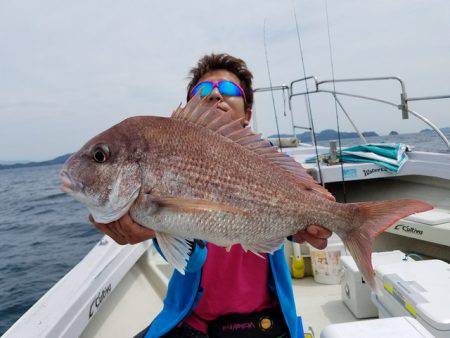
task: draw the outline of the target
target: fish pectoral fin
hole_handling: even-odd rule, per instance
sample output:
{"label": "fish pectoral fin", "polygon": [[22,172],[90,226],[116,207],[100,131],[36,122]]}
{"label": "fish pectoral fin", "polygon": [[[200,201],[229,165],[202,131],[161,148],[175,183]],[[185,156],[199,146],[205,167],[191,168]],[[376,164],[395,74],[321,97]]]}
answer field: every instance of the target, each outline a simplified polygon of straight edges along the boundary
{"label": "fish pectoral fin", "polygon": [[185,270],[191,249],[191,247],[187,239],[171,235],[166,233],[160,232],[155,232],[157,242],[167,262],[170,264],[182,274],[185,275]]}
{"label": "fish pectoral fin", "polygon": [[149,215],[153,214],[158,211],[159,207],[159,206],[151,195],[147,193],[143,193],[145,194],[140,194],[136,200],[136,204],[137,204],[143,209],[147,211],[145,212]]}
{"label": "fish pectoral fin", "polygon": [[154,198],[153,200],[162,208],[167,208],[172,209],[178,211],[190,212],[207,211],[220,211],[235,214],[245,215],[249,214],[245,211],[226,204],[206,200],[172,197],[165,197],[163,198]]}
{"label": "fish pectoral fin", "polygon": [[258,243],[246,244],[242,244],[243,249],[246,251],[250,251],[263,258],[265,258],[258,253],[266,253],[273,254],[276,250],[280,249],[284,242],[284,238],[280,238],[282,239],[274,239],[266,242]]}

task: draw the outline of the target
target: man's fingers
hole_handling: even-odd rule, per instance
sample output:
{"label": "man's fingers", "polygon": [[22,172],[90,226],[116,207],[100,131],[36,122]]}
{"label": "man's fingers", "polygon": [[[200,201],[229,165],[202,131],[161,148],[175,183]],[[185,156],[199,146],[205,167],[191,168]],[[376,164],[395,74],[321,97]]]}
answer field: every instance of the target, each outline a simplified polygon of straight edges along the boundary
{"label": "man's fingers", "polygon": [[94,226],[96,227],[102,232],[108,235],[109,237],[110,235],[110,231],[106,225],[104,224],[97,223],[93,222]]}
{"label": "man's fingers", "polygon": [[152,238],[153,238],[157,235],[155,235],[155,231],[136,224],[136,226],[134,230],[134,233],[136,237],[136,239],[139,239],[138,242]]}
{"label": "man's fingers", "polygon": [[121,245],[128,244],[136,244],[155,237],[155,233],[153,230],[145,228],[134,222],[130,215],[128,213],[122,217],[118,220],[107,224],[96,223],[92,216],[93,215],[89,215],[89,221],[95,225],[100,231],[104,233],[110,237],[116,242]]}
{"label": "man's fingers", "polygon": [[132,227],[132,223],[130,223],[128,219],[127,219],[123,217],[122,218],[115,222],[115,227],[114,225],[115,230],[120,236],[124,237],[127,243],[131,243],[131,241],[133,236]]}
{"label": "man's fingers", "polygon": [[304,232],[299,232],[297,233],[292,236],[294,241],[300,244],[305,242],[305,240],[302,235],[303,233]]}
{"label": "man's fingers", "polygon": [[155,237],[155,233],[153,230],[145,228],[138,224],[133,221],[132,222],[131,216],[130,218],[125,220],[125,222],[120,221],[120,226],[122,230],[127,232],[129,236],[128,237],[130,244],[135,244],[146,240]]}
{"label": "man's fingers", "polygon": [[111,238],[116,242],[121,245],[127,244],[126,243],[122,237],[117,235],[115,232],[110,229],[108,225],[99,223],[94,223],[94,227],[95,226],[102,232]]}
{"label": "man's fingers", "polygon": [[154,231],[143,227],[140,225],[134,222],[130,215],[127,214],[120,219],[119,218],[118,224],[119,222],[118,228],[121,233],[125,234],[127,239],[130,244],[134,244],[139,243],[148,239],[155,237]]}
{"label": "man's fingers", "polygon": [[307,232],[303,232],[302,235],[301,235],[304,240],[316,248],[320,250],[326,248],[327,244],[327,239],[319,238],[310,234]]}
{"label": "man's fingers", "polygon": [[305,233],[309,233],[308,234],[321,239],[325,239],[329,238],[332,234],[332,232],[325,228],[319,225],[309,225],[306,230]]}
{"label": "man's fingers", "polygon": [[96,227],[102,232],[111,238],[117,243],[121,245],[124,245],[128,243],[124,237],[116,231],[115,230],[114,226],[112,226],[115,222],[108,224],[104,224],[93,222],[94,226]]}
{"label": "man's fingers", "polygon": [[118,221],[124,226],[126,227],[130,226],[135,223],[129,214],[130,213],[127,213],[121,217]]}
{"label": "man's fingers", "polygon": [[[318,226],[313,225],[308,227],[308,229],[312,227],[312,231],[300,231],[293,235],[294,240],[299,243],[307,242],[316,248],[322,250],[327,246],[327,239],[332,234],[328,230]],[[320,230],[324,229],[325,231]],[[313,232],[313,234],[310,233]]]}

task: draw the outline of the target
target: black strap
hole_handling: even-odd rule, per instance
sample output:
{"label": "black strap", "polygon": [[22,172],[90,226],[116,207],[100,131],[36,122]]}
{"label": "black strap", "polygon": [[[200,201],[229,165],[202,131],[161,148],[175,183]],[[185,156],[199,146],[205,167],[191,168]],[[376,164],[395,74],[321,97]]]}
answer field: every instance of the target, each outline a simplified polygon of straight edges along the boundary
{"label": "black strap", "polygon": [[208,335],[205,334],[191,327],[188,324],[184,323],[179,326],[173,329],[168,333],[161,338],[208,338]]}
{"label": "black strap", "polygon": [[260,312],[242,315],[243,314],[232,314],[221,317],[209,324],[208,334],[210,338],[240,338],[244,337],[249,338],[276,338],[289,337],[289,332],[281,311],[278,309],[267,309]]}

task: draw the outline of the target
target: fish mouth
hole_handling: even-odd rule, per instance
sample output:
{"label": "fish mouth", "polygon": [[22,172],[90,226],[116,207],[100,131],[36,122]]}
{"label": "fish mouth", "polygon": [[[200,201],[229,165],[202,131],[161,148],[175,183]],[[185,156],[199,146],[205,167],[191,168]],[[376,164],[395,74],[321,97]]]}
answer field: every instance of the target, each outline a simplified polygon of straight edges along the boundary
{"label": "fish mouth", "polygon": [[72,179],[67,171],[63,169],[60,173],[60,179],[61,181],[60,188],[63,192],[70,193],[74,192],[80,188],[80,185],[78,184]]}

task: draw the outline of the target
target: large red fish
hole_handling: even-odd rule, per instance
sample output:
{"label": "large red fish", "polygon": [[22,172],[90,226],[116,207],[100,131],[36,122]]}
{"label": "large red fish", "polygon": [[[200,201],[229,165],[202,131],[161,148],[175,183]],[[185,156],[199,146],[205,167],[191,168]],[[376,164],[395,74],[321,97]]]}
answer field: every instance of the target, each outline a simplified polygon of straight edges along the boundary
{"label": "large red fish", "polygon": [[375,236],[401,218],[414,213],[432,209],[432,205],[416,200],[398,200],[342,204],[336,202],[330,193],[310,177],[301,165],[278,151],[248,128],[242,128],[240,120],[232,121],[215,106],[211,107],[197,95],[189,101],[184,109],[178,108],[170,118],[147,116],[129,118],[93,138],[67,161],[61,173],[62,189],[86,205],[97,222],[104,223],[116,220],[129,211],[135,222],[155,230],[158,242],[166,259],[183,273],[190,247],[185,239],[203,239],[225,247],[240,243],[244,249],[257,253],[266,252],[271,253],[279,248],[286,237],[306,228],[309,224],[320,224],[338,234],[350,251],[365,279],[375,288],[374,274],[371,263],[371,242]]}

